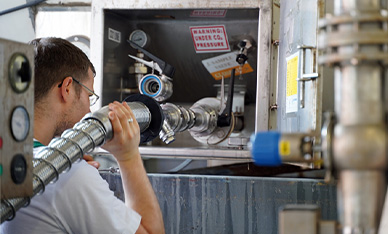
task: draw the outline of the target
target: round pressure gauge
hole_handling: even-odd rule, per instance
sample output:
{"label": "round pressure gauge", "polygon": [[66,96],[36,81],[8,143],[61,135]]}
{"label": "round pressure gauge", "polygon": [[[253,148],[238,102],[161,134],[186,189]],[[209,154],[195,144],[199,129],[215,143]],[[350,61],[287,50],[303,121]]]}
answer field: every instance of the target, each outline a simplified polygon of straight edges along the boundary
{"label": "round pressure gauge", "polygon": [[11,130],[12,134],[16,141],[22,141],[26,139],[28,135],[30,127],[30,120],[29,115],[26,109],[22,106],[17,106],[13,111],[11,117]]}
{"label": "round pressure gauge", "polygon": [[14,91],[18,93],[22,93],[27,90],[31,82],[31,68],[28,60],[26,56],[20,53],[15,53],[11,58],[9,61],[9,81]]}
{"label": "round pressure gauge", "polygon": [[147,35],[144,31],[140,30],[135,30],[130,34],[129,39],[130,40],[136,44],[143,48],[148,44],[149,40],[148,36]]}

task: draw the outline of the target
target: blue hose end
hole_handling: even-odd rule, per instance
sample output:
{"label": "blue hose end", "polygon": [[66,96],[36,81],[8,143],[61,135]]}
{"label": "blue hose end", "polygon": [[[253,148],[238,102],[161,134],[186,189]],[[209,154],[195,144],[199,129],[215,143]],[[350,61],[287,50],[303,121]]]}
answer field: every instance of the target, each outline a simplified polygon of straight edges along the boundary
{"label": "blue hose end", "polygon": [[270,131],[268,132],[260,132],[252,135],[250,140],[251,146],[251,154],[255,164],[261,166],[281,166],[281,158],[279,154],[279,140],[281,136],[280,132]]}

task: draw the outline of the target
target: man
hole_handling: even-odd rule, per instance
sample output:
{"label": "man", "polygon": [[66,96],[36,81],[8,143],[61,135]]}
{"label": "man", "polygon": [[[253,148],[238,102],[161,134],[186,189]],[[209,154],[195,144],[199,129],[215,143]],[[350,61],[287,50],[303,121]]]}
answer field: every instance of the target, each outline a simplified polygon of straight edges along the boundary
{"label": "man", "polygon": [[[18,211],[14,220],[2,224],[2,233],[139,233],[164,233],[163,221],[158,202],[149,181],[140,156],[138,147],[140,139],[139,127],[129,106],[125,103],[114,102],[109,104],[110,111],[109,115],[113,130],[113,139],[102,147],[107,150],[115,157],[119,165],[125,194],[125,204],[116,198],[109,189],[108,185],[100,176],[97,170],[83,161],[74,164],[69,172],[60,175],[59,179],[56,183],[48,185],[44,193],[33,198],[30,205]],[[59,135],[65,130],[74,126],[86,113],[90,112],[90,105],[93,105],[98,97],[93,91],[94,75],[94,67],[82,51],[67,41],[58,38],[33,39],[32,43],[35,47],[35,70],[34,145],[48,145],[53,137]],[[133,118],[133,122],[127,121]]]}

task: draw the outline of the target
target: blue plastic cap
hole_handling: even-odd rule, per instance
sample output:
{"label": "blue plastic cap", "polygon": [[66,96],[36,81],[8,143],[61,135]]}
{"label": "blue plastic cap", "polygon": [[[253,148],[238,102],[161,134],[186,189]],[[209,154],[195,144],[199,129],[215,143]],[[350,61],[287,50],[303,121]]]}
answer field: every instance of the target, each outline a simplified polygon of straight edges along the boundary
{"label": "blue plastic cap", "polygon": [[250,139],[251,145],[251,154],[255,164],[262,166],[277,166],[281,165],[281,158],[279,154],[279,140],[281,136],[280,132],[271,131],[267,132],[260,132],[255,135],[253,134]]}

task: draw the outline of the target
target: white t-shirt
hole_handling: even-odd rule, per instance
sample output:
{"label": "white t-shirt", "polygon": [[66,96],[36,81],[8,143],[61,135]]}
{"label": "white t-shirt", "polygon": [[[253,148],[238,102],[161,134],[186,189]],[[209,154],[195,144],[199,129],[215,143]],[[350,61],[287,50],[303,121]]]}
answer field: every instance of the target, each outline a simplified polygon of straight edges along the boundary
{"label": "white t-shirt", "polygon": [[[17,211],[15,218],[11,221],[5,221],[1,226],[0,234],[13,233],[26,233],[30,234],[55,233],[77,233],[94,234],[101,233],[105,234],[110,233],[135,233],[140,224],[141,216],[133,210],[125,206],[124,202],[115,197],[113,192],[109,188],[108,183],[102,179],[97,170],[83,160],[73,164],[71,170],[59,176],[59,180],[55,183],[47,185],[45,192],[32,198],[30,205]],[[35,148],[34,153],[36,152],[37,148]]]}

